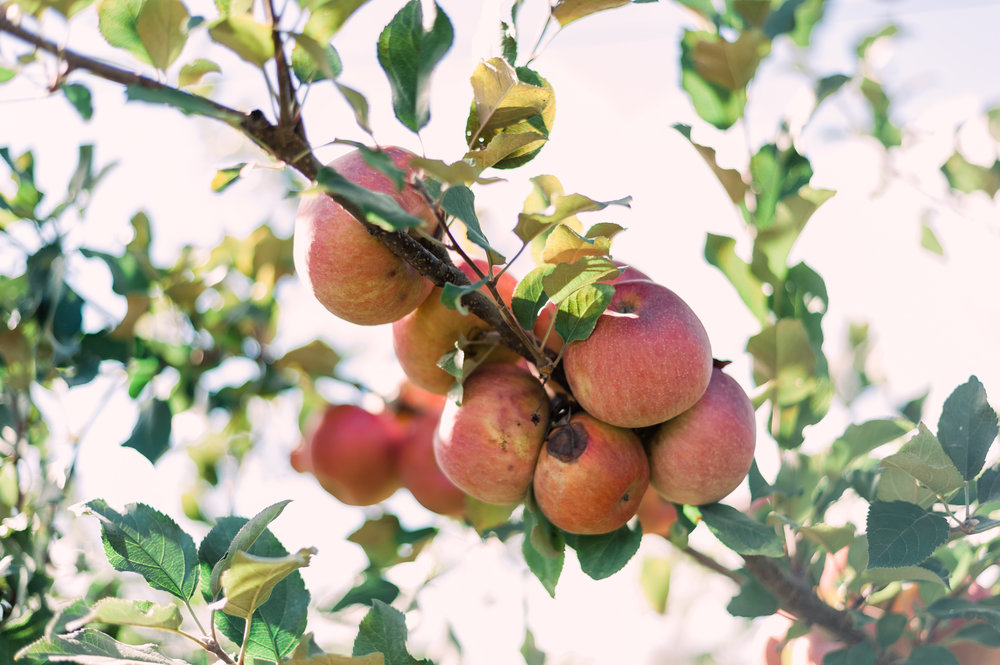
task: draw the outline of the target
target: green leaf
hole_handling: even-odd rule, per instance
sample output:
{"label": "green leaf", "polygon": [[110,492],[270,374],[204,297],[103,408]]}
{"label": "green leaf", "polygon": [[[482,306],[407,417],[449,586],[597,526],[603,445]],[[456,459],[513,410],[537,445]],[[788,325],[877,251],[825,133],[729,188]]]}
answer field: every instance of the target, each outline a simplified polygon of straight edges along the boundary
{"label": "green leaf", "polygon": [[832,444],[823,468],[826,474],[838,474],[855,460],[866,455],[877,448],[885,444],[898,439],[913,429],[909,422],[899,419],[877,419],[858,424],[849,425],[841,436]]}
{"label": "green leaf", "polygon": [[227,568],[221,575],[221,583],[224,599],[218,608],[227,614],[246,619],[261,606],[267,602],[274,587],[299,568],[309,565],[310,559],[316,552],[316,548],[304,548],[294,554],[283,557],[259,557],[237,550],[231,559]]}
{"label": "green leaf", "polygon": [[794,404],[806,398],[815,388],[814,379],[817,367],[817,358],[802,320],[785,318],[766,328],[748,340],[747,350],[753,357],[753,376],[757,385],[768,385],[775,401],[780,405]]}
{"label": "green leaf", "polygon": [[525,635],[521,645],[520,652],[525,661],[525,665],[545,665],[546,658],[545,653],[536,646],[533,633],[530,628],[525,627]]}
{"label": "green leaf", "polygon": [[437,529],[430,527],[413,530],[409,530],[402,527],[398,518],[394,515],[386,513],[375,519],[369,519],[357,530],[349,536],[348,540],[361,546],[368,557],[372,568],[383,569],[402,563],[414,560],[424,546],[430,542],[437,533]]}
{"label": "green leaf", "polygon": [[647,600],[654,611],[661,615],[665,614],[669,595],[674,564],[673,559],[666,557],[648,557],[643,560],[640,572],[639,583]]}
{"label": "green leaf", "polygon": [[551,597],[555,597],[556,586],[563,570],[565,555],[565,539],[562,532],[551,524],[540,511],[526,509],[524,513],[524,539],[522,543],[522,554],[529,569],[536,577]]}
{"label": "green leaf", "polygon": [[607,578],[621,570],[635,554],[638,550],[642,536],[641,528],[637,523],[634,529],[626,525],[609,533],[597,535],[584,535],[565,533],[566,544],[575,549],[582,571],[593,579],[598,580]]}
{"label": "green leaf", "polygon": [[964,480],[952,461],[946,454],[937,438],[921,422],[917,433],[904,444],[898,452],[882,459],[881,466],[897,468],[912,476],[924,486],[939,495],[946,495],[962,486]]}
{"label": "green leaf", "polygon": [[[872,111],[873,125],[871,131],[871,135],[882,143],[886,149],[901,145],[902,133],[899,128],[893,124],[889,115],[889,110],[891,101],[880,83],[868,77],[864,77],[861,82],[860,89],[863,95],[868,101]],[[1000,162],[996,165],[1000,170]]]}
{"label": "green leaf", "polygon": [[369,108],[367,100],[361,93],[354,89],[339,83],[335,83],[338,90],[351,107],[354,112],[357,124],[368,134],[372,133],[369,122]]}
{"label": "green leaf", "polygon": [[956,388],[945,401],[938,424],[938,438],[964,479],[971,480],[982,470],[989,449],[998,432],[998,419],[996,411],[989,405],[984,387],[977,377],[971,376],[968,382]]}
{"label": "green leaf", "polygon": [[306,26],[306,32],[319,40],[328,40],[334,36],[351,16],[369,0],[307,0],[301,3],[303,8],[310,10],[310,16]]}
{"label": "green leaf", "polygon": [[616,264],[607,258],[599,256],[586,256],[573,263],[560,263],[556,265],[542,277],[542,285],[549,299],[559,305],[575,292],[584,287],[617,277],[620,271]]}
{"label": "green leaf", "polygon": [[933,229],[926,220],[922,220],[921,225],[921,239],[920,241],[921,247],[936,255],[940,256],[944,256],[944,250]]}
{"label": "green leaf", "polygon": [[16,654],[15,660],[30,658],[55,662],[72,662],[81,665],[112,665],[116,663],[152,663],[158,665],[186,665],[181,661],[173,659],[161,653],[155,645],[134,646],[122,643],[99,631],[91,629],[85,629],[68,635],[52,635],[42,639],[26,647]]}
{"label": "green leaf", "polygon": [[768,616],[778,611],[779,607],[779,601],[760,581],[751,576],[740,588],[739,592],[731,599],[726,608],[732,616],[751,618],[762,616]]}
{"label": "green leaf", "polygon": [[301,82],[306,84],[322,80],[332,80],[338,77],[342,70],[342,62],[338,53],[330,43],[322,43],[308,34],[290,33],[295,42],[291,57],[291,65],[296,78]]}
{"label": "green leaf", "polygon": [[976,191],[982,191],[992,198],[1000,189],[1000,160],[987,167],[971,163],[959,153],[955,151],[941,167],[942,173],[946,176],[949,186],[953,189],[966,194]]}
{"label": "green leaf", "polygon": [[395,231],[424,225],[424,220],[406,213],[395,199],[388,194],[369,190],[348,180],[328,167],[322,167],[317,176],[317,184],[328,192],[345,198],[360,208],[367,221],[389,231]]}
{"label": "green leaf", "polygon": [[465,285],[460,285],[452,283],[446,283],[442,289],[440,297],[441,302],[448,308],[458,311],[461,315],[465,316],[469,314],[469,310],[462,302],[463,297],[478,290],[484,285],[486,280],[484,279]]}
{"label": "green leaf", "polygon": [[152,399],[140,409],[138,420],[130,436],[122,445],[136,450],[154,464],[169,448],[172,426],[172,412],[168,400]]}
{"label": "green leaf", "polygon": [[875,498],[881,501],[902,501],[915,504],[925,508],[930,507],[937,500],[937,496],[930,490],[920,485],[913,476],[899,469],[890,467],[882,470],[878,477]]}
{"label": "green leaf", "polygon": [[511,310],[520,325],[526,330],[532,330],[540,311],[548,300],[543,285],[543,279],[553,270],[555,266],[540,266],[535,268],[522,278],[515,288],[511,303]]}
{"label": "green leaf", "polygon": [[386,604],[376,600],[371,609],[362,620],[352,650],[352,656],[362,656],[374,653],[383,653],[385,665],[413,665],[419,662],[409,654],[406,646],[407,632],[405,617],[401,612]]}
{"label": "green leaf", "polygon": [[470,141],[470,148],[474,148],[480,136],[489,137],[511,126],[540,114],[552,103],[553,95],[551,89],[519,81],[517,70],[503,59],[494,57],[479,64],[471,77],[474,104],[473,113],[477,124]]}
{"label": "green leaf", "polygon": [[712,32],[685,30],[681,43],[682,88],[688,93],[699,116],[719,129],[727,129],[741,117],[746,103],[746,86],[756,73],[757,66],[770,50],[770,41],[759,30],[749,30],[740,34],[736,41],[731,42]]}
{"label": "green leaf", "polygon": [[562,28],[574,21],[597,12],[630,4],[630,0],[560,0],[552,7],[551,14],[559,23]]}
{"label": "green leaf", "polygon": [[929,558],[939,546],[947,540],[949,531],[946,517],[937,513],[930,512],[917,505],[902,501],[875,501],[870,505],[867,520],[867,530],[869,557],[868,567],[897,567],[917,565]]}
{"label": "green leaf", "polygon": [[896,582],[928,582],[937,584],[947,588],[947,579],[942,578],[938,573],[924,566],[912,565],[913,566],[891,567],[893,568],[879,567],[868,568],[858,575],[860,581],[881,586]]}
{"label": "green leaf", "polygon": [[246,166],[246,163],[241,163],[234,166],[217,171],[211,182],[211,190],[217,193],[222,192],[240,179]]}
{"label": "green leaf", "polygon": [[283,500],[270,505],[264,509],[240,527],[227,547],[223,556],[214,563],[209,581],[209,588],[213,597],[217,597],[221,587],[220,579],[222,574],[231,566],[233,558],[237,552],[249,552],[254,544],[267,530],[269,524],[277,518],[291,500]]}
{"label": "green leaf", "polygon": [[84,120],[90,120],[93,114],[92,100],[90,91],[86,86],[79,84],[63,84],[61,87],[62,92]]}
{"label": "green leaf", "polygon": [[720,270],[734,287],[742,300],[762,325],[767,321],[769,314],[766,295],[763,290],[763,284],[752,272],[749,265],[737,256],[735,250],[736,241],[729,237],[708,233],[706,238],[705,257],[708,262]]}
{"label": "green leaf", "polygon": [[149,103],[162,104],[173,107],[187,115],[200,115],[215,118],[234,126],[238,126],[244,115],[219,108],[206,98],[183,91],[169,88],[158,89],[137,85],[128,85],[126,89],[126,101],[140,101]]}
{"label": "green leaf", "polygon": [[564,195],[560,194],[553,194],[550,199],[551,212],[523,212],[519,214],[517,224],[514,230],[516,235],[525,243],[529,242],[535,237],[547,230],[550,226],[564,221],[582,212],[597,211],[602,210],[612,205],[630,207],[631,196],[611,201],[600,202],[579,194]]}
{"label": "green leaf", "polygon": [[545,135],[535,132],[520,132],[516,133],[502,132],[492,137],[484,148],[473,150],[465,154],[465,158],[473,160],[478,170],[482,171],[492,166],[503,168],[504,161],[534,148],[547,140]]}
{"label": "green leaf", "polygon": [[737,169],[723,168],[717,162],[716,153],[714,149],[695,142],[691,136],[691,126],[682,124],[674,124],[673,128],[685,136],[698,153],[709,166],[722,186],[723,186],[732,202],[737,205],[742,205],[745,200],[747,187],[742,175]]}
{"label": "green leaf", "polygon": [[331,608],[330,612],[337,612],[348,607],[359,604],[371,606],[375,600],[386,603],[390,603],[397,598],[400,592],[399,587],[384,578],[380,572],[376,570],[369,569],[364,572],[363,580],[351,589]]}
{"label": "green leaf", "polygon": [[445,212],[459,219],[465,224],[467,237],[473,243],[486,251],[488,260],[491,265],[499,265],[505,262],[505,257],[492,247],[481,228],[475,209],[473,192],[467,187],[463,185],[456,185],[448,188],[442,196],[441,205]]}
{"label": "green leaf", "polygon": [[996,465],[983,472],[976,482],[976,501],[981,504],[1000,501],[1000,465]]}
{"label": "green leaf", "polygon": [[610,304],[614,294],[614,287],[609,284],[599,283],[587,285],[575,291],[558,305],[554,326],[555,331],[559,334],[567,345],[574,341],[583,340],[589,337],[601,316]]}
{"label": "green leaf", "polygon": [[774,144],[765,144],[750,159],[750,170],[752,185],[756,195],[756,206],[753,217],[753,223],[759,229],[768,228],[774,220],[778,202],[798,192],[809,183],[813,172],[808,159],[797,152],[794,148],[780,149]]}
{"label": "green leaf", "polygon": [[209,73],[222,73],[219,65],[206,59],[198,58],[191,62],[182,66],[178,74],[178,86],[183,88],[196,85],[201,82],[202,78]]}
{"label": "green leaf", "polygon": [[189,15],[185,6],[180,0],[102,0],[98,6],[99,29],[103,37],[113,46],[127,50],[136,58],[161,70],[166,70],[179,54],[186,42]]}
{"label": "green leaf", "polygon": [[510,518],[517,505],[498,506],[480,501],[467,495],[465,501],[465,513],[470,523],[480,536],[484,536],[492,530],[505,524]]}
{"label": "green leaf", "polygon": [[836,650],[828,653],[823,659],[823,665],[876,665],[876,656],[874,647],[869,641],[864,641],[852,646]]}
{"label": "green leaf", "polygon": [[934,644],[924,644],[915,646],[906,659],[899,665],[961,665],[956,657],[950,650],[943,646]]}
{"label": "green leaf", "polygon": [[101,521],[102,538],[108,560],[116,570],[140,573],[152,587],[165,591],[183,600],[189,599],[197,587],[199,576],[198,559],[193,540],[169,517],[144,504],[128,504],[124,515],[113,510],[103,500],[97,499],[84,504],[84,513],[93,515]]}
{"label": "green leaf", "polygon": [[183,620],[178,605],[162,605],[143,600],[130,600],[108,597],[97,601],[87,616],[69,625],[68,630],[73,631],[87,623],[97,622],[115,625],[125,625],[156,628],[175,632],[181,627]]}
{"label": "green leaf", "polygon": [[756,521],[740,511],[725,504],[715,503],[702,506],[698,508],[704,522],[709,529],[725,546],[742,555],[757,555],[771,557],[784,557],[784,550],[774,528]]}
{"label": "green leaf", "polygon": [[855,539],[855,531],[854,526],[850,524],[840,527],[824,524],[813,525],[800,527],[798,531],[806,540],[816,543],[830,553],[834,553],[852,544]]}
{"label": "green leaf", "polygon": [[271,28],[256,21],[249,15],[231,15],[222,17],[212,22],[209,26],[209,33],[213,41],[228,48],[245,61],[262,68],[266,62],[274,56],[274,45]]}
{"label": "green leaf", "polygon": [[434,4],[436,14],[429,30],[425,30],[420,0],[410,0],[394,17],[380,34],[377,47],[378,60],[391,85],[394,113],[401,123],[413,132],[418,132],[430,121],[430,101],[429,88],[431,76],[435,67],[451,47],[454,37],[452,24],[438,4]]}

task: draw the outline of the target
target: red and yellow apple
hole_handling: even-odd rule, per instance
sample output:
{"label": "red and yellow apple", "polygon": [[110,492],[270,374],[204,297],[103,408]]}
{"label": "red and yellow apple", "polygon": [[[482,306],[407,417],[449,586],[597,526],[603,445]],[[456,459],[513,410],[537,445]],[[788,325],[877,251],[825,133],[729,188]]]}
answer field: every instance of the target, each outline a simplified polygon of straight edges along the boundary
{"label": "red and yellow apple", "polygon": [[[355,324],[374,325],[395,321],[416,308],[432,290],[433,284],[367,232],[364,227],[343,208],[323,192],[306,194],[300,202],[295,222],[293,249],[296,272],[322,304],[336,316]],[[390,195],[410,214],[425,220],[427,229],[432,229],[436,223],[435,215],[418,191],[408,184],[398,191],[392,179],[365,163],[361,151],[352,151],[333,161],[330,166],[345,178],[369,190]],[[401,148],[383,148],[397,167],[407,169],[413,154]]]}
{"label": "red and yellow apple", "polygon": [[[416,385],[430,392],[445,395],[454,383],[454,377],[436,365],[440,358],[455,347],[461,336],[470,339],[490,329],[484,321],[473,314],[464,315],[457,310],[446,307],[441,301],[441,288],[434,288],[426,299],[412,312],[392,323],[393,345],[398,360],[406,376]],[[504,303],[509,306],[517,280],[508,272],[504,272],[497,281],[497,289]],[[490,362],[502,361],[513,362],[519,358],[514,352],[499,346],[483,350],[490,355],[486,359]],[[478,276],[470,265],[460,260],[457,265],[473,281],[478,281]],[[486,261],[476,261],[478,266],[484,273],[489,269]],[[476,346],[466,348],[466,353],[476,353]]]}
{"label": "red and yellow apple", "polygon": [[461,406],[450,400],[444,407],[434,441],[435,456],[442,471],[457,486],[471,496],[486,503],[498,505],[514,505],[522,500],[530,486],[538,454],[546,435],[549,421],[549,400],[539,381],[526,369],[517,364],[495,363],[478,367],[464,380]]}
{"label": "red and yellow apple", "polygon": [[572,342],[564,350],[564,369],[569,386],[582,408],[598,419],[618,427],[636,428],[660,424],[680,414],[695,404],[707,388],[712,372],[712,358],[709,338],[702,323],[688,305],[670,289],[647,280],[630,280],[615,283],[615,293],[607,310],[601,315],[591,336],[585,340]]}
{"label": "red and yellow apple", "polygon": [[583,412],[572,415],[568,424],[556,427],[549,436],[538,458],[533,481],[534,497],[540,510],[554,525],[568,532],[580,534],[600,534],[616,530],[628,522],[636,513],[648,486],[649,469],[645,451],[636,434],[630,430],[609,425]]}
{"label": "red and yellow apple", "polygon": [[648,487],[644,494],[637,511],[636,515],[643,533],[660,535],[665,538],[669,538],[671,529],[678,517],[676,506],[659,496],[652,487]]}
{"label": "red and yellow apple", "polygon": [[756,434],[754,409],[747,395],[736,381],[724,373],[720,367],[714,367],[708,387],[702,396],[691,408],[659,426],[648,441],[651,474],[650,485],[665,499],[678,504],[701,505],[721,500],[735,489],[747,475],[754,457]]}

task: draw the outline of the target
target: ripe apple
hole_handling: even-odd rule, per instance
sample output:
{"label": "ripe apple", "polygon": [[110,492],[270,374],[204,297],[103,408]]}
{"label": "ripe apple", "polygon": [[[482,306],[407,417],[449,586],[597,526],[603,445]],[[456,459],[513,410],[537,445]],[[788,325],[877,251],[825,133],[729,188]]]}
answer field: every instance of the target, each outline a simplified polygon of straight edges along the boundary
{"label": "ripe apple", "polygon": [[[324,193],[311,193],[301,198],[295,222],[293,249],[296,271],[321,303],[336,316],[355,324],[374,325],[395,321],[418,306],[432,290],[433,284],[367,232],[348,212]],[[392,196],[407,213],[426,220],[426,229],[432,229],[436,223],[435,215],[418,191],[408,184],[398,191],[391,179],[365,162],[360,151],[352,151],[333,161],[330,166],[345,178],[369,190]],[[389,147],[383,149],[398,167],[406,169],[414,154],[401,148]]]}
{"label": "ripe apple", "polygon": [[753,461],[756,437],[754,409],[747,395],[736,381],[724,373],[720,367],[714,367],[708,387],[701,398],[690,409],[658,427],[649,440],[649,452],[652,487],[665,499],[679,504],[701,505],[721,500],[736,488],[746,476]]}
{"label": "ripe apple", "polygon": [[[550,330],[556,312],[556,303],[549,302],[540,311],[533,329],[534,335],[540,340],[544,339],[546,347],[557,353],[563,348],[564,344],[562,338],[554,329]],[[637,269],[621,261],[612,260],[622,270],[618,276],[610,280],[602,280],[606,283],[614,284],[622,281],[639,280],[649,280],[648,276]]]}
{"label": "ripe apple", "polygon": [[434,451],[440,468],[451,481],[469,495],[486,503],[498,505],[514,505],[522,500],[531,484],[536,461],[548,428],[550,407],[548,398],[539,381],[526,369],[517,364],[495,363],[478,367],[465,379],[461,406],[451,400],[445,405],[434,441]]}
{"label": "ripe apple", "polygon": [[636,515],[644,534],[656,534],[668,539],[672,526],[677,520],[677,511],[675,505],[659,496],[652,487],[648,487],[644,494],[637,511]]}
{"label": "ripe apple", "polygon": [[407,489],[422,506],[435,513],[456,518],[461,517],[465,511],[465,494],[448,479],[441,470],[435,458],[433,440],[444,404],[444,397],[434,395],[438,401],[438,405],[405,418],[405,429],[399,449],[399,469],[402,486]]}
{"label": "ripe apple", "polygon": [[293,466],[298,469],[297,464],[311,471],[324,489],[345,504],[360,506],[377,504],[391,496],[400,486],[396,455],[402,431],[389,412],[372,413],[357,405],[343,404],[326,407],[318,421],[309,430],[305,438],[305,448],[309,455],[293,453]]}
{"label": "ripe apple", "polygon": [[579,534],[600,534],[616,530],[635,515],[648,486],[649,469],[645,451],[636,434],[630,430],[609,425],[585,413],[573,414],[568,424],[555,428],[549,436],[538,459],[533,484],[535,500],[543,513],[553,524],[566,531]]}
{"label": "ripe apple", "polygon": [[584,410],[600,420],[621,427],[637,428],[659,424],[683,412],[695,404],[708,386],[712,371],[712,358],[709,338],[701,322],[688,305],[670,289],[647,280],[630,280],[615,283],[615,293],[607,310],[601,315],[591,336],[585,340],[569,343],[564,352],[564,369],[570,389]]}
{"label": "ripe apple", "polygon": [[[442,395],[446,394],[454,383],[454,377],[436,364],[444,354],[454,349],[460,337],[471,338],[478,333],[488,331],[489,327],[482,319],[472,314],[464,315],[457,310],[446,307],[440,300],[441,288],[434,288],[426,299],[412,312],[394,322],[392,328],[394,349],[398,360],[406,376],[416,385],[430,392]],[[517,280],[508,272],[504,272],[497,281],[497,289],[505,303],[509,305]],[[489,351],[488,362],[502,361],[513,362],[519,358],[513,351],[498,346]],[[472,267],[462,260],[456,264],[473,281],[479,280]],[[485,274],[489,265],[484,261],[475,261]],[[475,353],[475,347],[469,347],[465,353]]]}

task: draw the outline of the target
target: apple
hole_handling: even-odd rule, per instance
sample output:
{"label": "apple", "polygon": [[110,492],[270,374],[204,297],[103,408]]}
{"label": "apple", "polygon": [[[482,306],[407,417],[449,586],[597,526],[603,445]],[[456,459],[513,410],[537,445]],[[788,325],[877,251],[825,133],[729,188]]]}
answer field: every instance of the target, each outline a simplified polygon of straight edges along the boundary
{"label": "apple", "polygon": [[514,505],[522,500],[530,486],[537,458],[548,429],[550,407],[548,398],[540,382],[525,368],[517,364],[495,363],[478,367],[464,380],[461,406],[449,400],[444,408],[434,440],[434,452],[440,468],[451,481],[469,495],[483,502],[496,505]]}
{"label": "apple", "polygon": [[751,401],[737,382],[723,372],[721,367],[713,367],[708,387],[700,399],[688,410],[657,428],[648,441],[651,472],[651,486],[665,499],[680,504],[701,505],[721,500],[735,489],[747,475],[754,457],[756,434],[754,411]]}
{"label": "apple", "polygon": [[[440,299],[442,289],[435,287],[424,301],[413,311],[392,324],[393,346],[398,360],[406,376],[416,385],[430,392],[442,395],[446,394],[454,383],[454,377],[436,365],[440,358],[453,349],[461,337],[470,338],[491,329],[482,319],[472,314],[464,315],[457,310],[446,307]],[[497,281],[497,289],[504,303],[509,306],[517,280],[508,272],[504,272]],[[488,350],[488,362],[502,361],[515,362],[519,357],[511,350],[498,346]],[[471,266],[462,260],[456,264],[473,281],[477,281],[478,277]],[[487,273],[488,264],[484,261],[475,261],[482,272]],[[466,354],[476,354],[476,346],[466,348]]]}
{"label": "apple", "polygon": [[694,405],[707,388],[712,372],[712,358],[709,338],[702,323],[688,305],[669,288],[647,280],[630,280],[615,283],[615,293],[607,310],[600,317],[591,336],[585,340],[572,342],[564,350],[564,368],[569,387],[582,408],[598,419],[620,427],[635,428],[655,425],[671,419]]}
{"label": "apple", "polygon": [[[556,313],[556,304],[550,301],[540,311],[533,328],[534,335],[540,340],[545,340],[546,347],[557,353],[563,348],[564,343],[561,337],[554,329],[550,330]],[[604,283],[614,284],[618,282],[634,280],[649,280],[649,277],[637,269],[621,261],[612,260],[622,270],[618,276],[609,280],[603,280]]]}
{"label": "apple", "polygon": [[669,538],[672,525],[677,521],[678,514],[675,505],[659,496],[652,487],[648,487],[644,494],[636,513],[640,525],[644,534],[654,534]]}
{"label": "apple", "polygon": [[345,504],[359,506],[373,505],[387,499],[401,486],[396,457],[402,431],[389,412],[372,413],[357,405],[341,404],[326,407],[319,420],[308,430],[302,452],[294,451],[292,459],[293,467],[310,470],[324,489]]}
{"label": "apple", "polygon": [[648,487],[649,469],[645,452],[637,435],[630,430],[609,425],[581,411],[573,415],[567,424],[555,428],[549,436],[538,459],[533,482],[534,496],[540,510],[557,527],[575,534],[599,534],[614,531],[628,522],[635,514]]}
{"label": "apple", "polygon": [[[322,304],[336,316],[355,324],[374,325],[395,321],[417,307],[432,290],[433,284],[412,267],[390,251],[343,208],[323,192],[304,195],[297,210],[293,240],[293,253],[296,272]],[[436,217],[419,192],[408,184],[398,191],[391,179],[365,162],[360,151],[352,151],[333,161],[330,166],[345,178],[369,190],[390,195],[410,214],[425,220],[427,231],[435,227]],[[415,155],[401,148],[388,147],[383,149],[398,167],[405,169]]]}

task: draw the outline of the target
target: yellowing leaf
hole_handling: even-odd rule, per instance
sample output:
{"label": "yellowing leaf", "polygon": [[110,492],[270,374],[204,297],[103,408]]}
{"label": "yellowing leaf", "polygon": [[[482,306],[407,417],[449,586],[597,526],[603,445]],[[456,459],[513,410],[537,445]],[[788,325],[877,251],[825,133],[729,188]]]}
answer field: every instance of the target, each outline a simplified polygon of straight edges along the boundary
{"label": "yellowing leaf", "polygon": [[326,654],[309,658],[304,657],[300,658],[293,658],[285,662],[285,665],[384,665],[384,657],[382,653],[373,653],[363,656],[344,656],[340,655]]}
{"label": "yellowing leaf", "polygon": [[709,33],[697,33],[698,38],[693,47],[692,55],[695,71],[708,82],[716,84],[727,90],[734,91],[742,90],[753,77],[760,62],[770,49],[770,43],[765,35],[757,30],[748,30],[740,34],[735,42],[730,42],[719,36]]}
{"label": "yellowing leaf", "polygon": [[559,22],[560,26],[564,26],[576,20],[597,12],[630,4],[630,0],[560,0],[552,9],[552,16]]}
{"label": "yellowing leaf", "polygon": [[144,0],[136,18],[135,29],[148,54],[150,63],[158,69],[164,70],[176,60],[186,42],[189,16],[187,9],[180,0]]}
{"label": "yellowing leaf", "polygon": [[572,263],[585,256],[607,256],[610,251],[611,240],[605,236],[592,239],[584,238],[569,228],[559,224],[547,238],[542,254],[542,260],[546,263],[554,264],[561,263]]}
{"label": "yellowing leaf", "polygon": [[479,123],[472,140],[475,141],[479,136],[492,134],[504,128],[541,113],[551,101],[553,96],[551,91],[541,87],[520,82],[515,69],[503,59],[495,57],[479,64],[471,77],[476,116]]}
{"label": "yellowing leaf", "polygon": [[316,553],[315,548],[304,548],[294,554],[283,557],[262,557],[251,555],[241,551],[235,553],[231,566],[220,576],[224,597],[220,607],[223,612],[246,619],[250,617],[254,611],[268,600],[275,585],[297,569],[308,565],[311,557]]}
{"label": "yellowing leaf", "polygon": [[274,48],[271,31],[269,27],[253,20],[250,16],[240,15],[233,15],[214,21],[209,28],[209,34],[214,41],[230,49],[247,62],[262,67],[274,55]]}
{"label": "yellowing leaf", "polygon": [[67,630],[74,631],[88,623],[97,622],[119,625],[127,625],[156,628],[174,631],[178,630],[183,622],[178,606],[155,604],[149,601],[135,600],[130,600],[108,597],[98,601],[87,616],[77,621],[67,625]]}
{"label": "yellowing leaf", "polygon": [[500,133],[493,137],[484,149],[471,151],[465,155],[465,158],[473,160],[477,169],[481,171],[498,163],[516,153],[543,143],[547,140],[545,136],[534,132],[527,132],[523,133]]}
{"label": "yellowing leaf", "polygon": [[215,63],[208,60],[199,58],[181,67],[178,77],[178,84],[181,88],[196,85],[201,81],[202,77],[209,73],[217,73],[221,72],[220,67]]}

